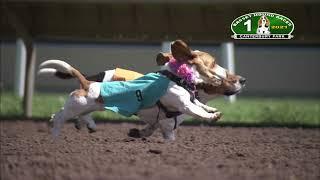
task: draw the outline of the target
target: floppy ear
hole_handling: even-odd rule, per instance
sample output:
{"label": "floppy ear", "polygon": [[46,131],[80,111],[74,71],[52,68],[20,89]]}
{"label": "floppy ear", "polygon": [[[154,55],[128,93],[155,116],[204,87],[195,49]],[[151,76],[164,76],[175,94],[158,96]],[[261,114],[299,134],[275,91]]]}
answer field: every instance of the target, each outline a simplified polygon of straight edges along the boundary
{"label": "floppy ear", "polygon": [[169,62],[172,57],[172,54],[170,53],[158,53],[157,58],[156,56],[156,61],[158,66],[162,66],[166,64],[168,62]]}
{"label": "floppy ear", "polygon": [[266,16],[266,27],[269,27],[270,26],[270,22],[268,18]]}
{"label": "floppy ear", "polygon": [[192,51],[184,41],[180,40],[175,40],[171,45],[171,51],[173,56],[176,60],[181,62],[186,61],[187,61],[194,58]]}
{"label": "floppy ear", "polygon": [[262,18],[260,16],[260,19],[258,21],[258,27],[260,28],[262,25]]}

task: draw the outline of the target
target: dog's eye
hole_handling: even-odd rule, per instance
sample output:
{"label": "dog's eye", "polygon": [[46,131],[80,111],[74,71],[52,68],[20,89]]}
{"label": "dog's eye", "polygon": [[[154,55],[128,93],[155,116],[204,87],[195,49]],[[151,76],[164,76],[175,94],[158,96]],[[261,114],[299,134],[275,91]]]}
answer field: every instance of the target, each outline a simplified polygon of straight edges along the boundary
{"label": "dog's eye", "polygon": [[222,81],[218,79],[215,79],[214,81],[216,86],[218,86],[222,84]]}
{"label": "dog's eye", "polygon": [[216,86],[218,86],[222,84],[222,79],[219,77],[215,75],[214,76],[213,81]]}

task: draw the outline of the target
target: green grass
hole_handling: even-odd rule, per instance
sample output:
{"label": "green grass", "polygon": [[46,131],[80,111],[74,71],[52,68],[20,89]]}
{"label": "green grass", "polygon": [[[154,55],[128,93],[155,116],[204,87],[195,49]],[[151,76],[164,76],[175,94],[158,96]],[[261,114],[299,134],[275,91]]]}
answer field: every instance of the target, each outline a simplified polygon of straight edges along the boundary
{"label": "green grass", "polygon": [[270,125],[275,126],[289,126],[320,127],[320,99],[303,99],[281,98],[239,98],[235,103],[231,104],[221,99],[217,101],[212,101],[208,104],[219,109],[224,114],[222,120],[217,123],[220,124],[245,125],[262,126],[266,126]]}
{"label": "green grass", "polygon": [[[33,118],[40,119],[46,119],[50,118],[51,114],[57,112],[64,104],[69,95],[65,94],[45,93],[35,93],[33,99],[33,105],[32,114]],[[2,119],[6,118],[10,119],[15,118],[19,118],[23,117],[22,98],[17,97],[12,93],[5,92],[0,94],[0,116]],[[104,112],[97,112],[93,113],[93,117],[100,120],[105,120],[103,119],[112,120],[137,120],[137,117],[131,117],[129,118],[110,111],[106,111]]]}
{"label": "green grass", "polygon": [[[320,99],[303,99],[281,98],[239,98],[235,103],[231,104],[222,98],[219,98],[208,103],[210,105],[217,108],[223,113],[223,118],[216,124],[219,125],[248,126],[278,126],[301,127],[320,127]],[[67,97],[67,94],[53,94],[35,93],[33,101],[33,117],[40,119],[48,119],[51,114],[59,110],[63,105]],[[23,116],[22,105],[22,99],[13,95],[12,93],[1,93],[0,114],[1,119],[20,118]],[[102,120],[118,120],[129,121],[139,119],[135,117],[128,118],[112,112],[104,111],[106,112],[95,112],[93,115],[95,119]],[[201,121],[189,119],[185,122],[191,124],[196,124]]]}

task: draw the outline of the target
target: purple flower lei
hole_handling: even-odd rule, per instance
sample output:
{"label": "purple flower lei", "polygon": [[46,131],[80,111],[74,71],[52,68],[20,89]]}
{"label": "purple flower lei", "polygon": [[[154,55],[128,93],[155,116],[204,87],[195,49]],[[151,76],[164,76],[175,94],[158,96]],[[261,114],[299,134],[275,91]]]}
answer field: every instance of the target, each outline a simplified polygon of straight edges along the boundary
{"label": "purple flower lei", "polygon": [[185,63],[181,63],[177,61],[175,60],[177,59],[172,58],[171,60],[170,58],[169,65],[170,69],[180,77],[184,79],[188,84],[193,84],[194,82],[194,78],[192,69]]}

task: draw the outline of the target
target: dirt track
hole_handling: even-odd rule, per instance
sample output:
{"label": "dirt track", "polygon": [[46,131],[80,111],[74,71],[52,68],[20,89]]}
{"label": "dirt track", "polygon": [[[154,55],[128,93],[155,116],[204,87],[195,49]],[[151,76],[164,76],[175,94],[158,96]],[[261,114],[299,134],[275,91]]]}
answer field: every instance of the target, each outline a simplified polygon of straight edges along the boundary
{"label": "dirt track", "polygon": [[45,123],[41,123],[17,121],[13,122],[1,121],[1,179],[124,179],[140,180],[147,179],[269,179],[287,179],[291,180],[302,179],[320,179],[320,129],[257,128],[206,127],[191,127],[183,126],[178,129],[176,142],[170,143],[163,141],[159,132],[147,139],[133,139],[125,136],[129,129],[138,126],[133,124],[98,124],[98,132],[90,134],[84,130],[78,131],[73,128],[72,124],[67,124],[64,128],[61,138],[53,142]]}

